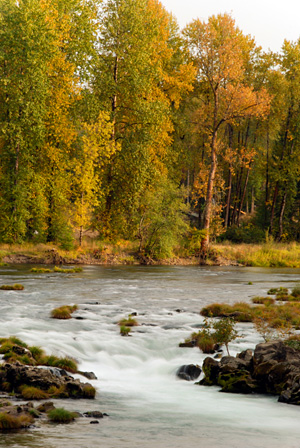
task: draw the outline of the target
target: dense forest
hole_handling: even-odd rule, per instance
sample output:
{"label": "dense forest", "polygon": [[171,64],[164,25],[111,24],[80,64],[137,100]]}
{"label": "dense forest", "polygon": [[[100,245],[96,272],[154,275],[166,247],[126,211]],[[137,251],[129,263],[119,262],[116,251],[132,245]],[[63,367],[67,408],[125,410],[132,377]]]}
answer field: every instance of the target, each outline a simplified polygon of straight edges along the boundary
{"label": "dense forest", "polygon": [[97,231],[100,238],[138,240],[141,253],[152,255],[169,255],[182,236],[195,241],[201,240],[204,250],[210,240],[227,239],[234,241],[257,242],[270,238],[280,241],[300,240],[300,182],[300,42],[284,42],[280,54],[264,52],[250,36],[243,35],[230,15],[213,16],[206,22],[196,19],[180,31],[176,19],[156,0],[1,0],[0,29],[0,243],[56,242],[67,247],[72,244],[76,228],[81,243],[83,231],[90,229]]}

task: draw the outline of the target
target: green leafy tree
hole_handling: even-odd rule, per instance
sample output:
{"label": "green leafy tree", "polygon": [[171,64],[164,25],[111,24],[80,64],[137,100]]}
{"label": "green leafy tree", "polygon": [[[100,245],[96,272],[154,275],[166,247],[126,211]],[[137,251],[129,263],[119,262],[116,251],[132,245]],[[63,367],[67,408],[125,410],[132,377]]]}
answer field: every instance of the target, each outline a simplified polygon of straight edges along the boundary
{"label": "green leafy tree", "polygon": [[172,18],[157,1],[139,0],[109,0],[103,4],[101,12],[101,31],[99,37],[98,59],[95,60],[93,89],[99,107],[109,112],[113,126],[112,139],[120,144],[120,150],[115,155],[109,168],[106,172],[106,184],[108,188],[105,207],[99,211],[99,229],[106,234],[118,233],[127,237],[136,231],[138,221],[137,212],[140,199],[148,188],[152,190],[162,174],[166,174],[166,166],[173,128],[171,117],[171,108],[179,103],[182,93],[191,88],[191,81],[194,75],[193,68],[179,60],[179,49],[174,47],[176,27]]}
{"label": "green leafy tree", "polygon": [[169,257],[174,255],[174,248],[179,245],[182,235],[187,231],[188,227],[186,214],[188,210],[188,206],[184,202],[186,194],[183,189],[179,189],[166,179],[160,182],[153,191],[147,191],[141,201],[140,210],[140,219],[137,237],[140,243],[139,252],[142,254],[152,258],[160,258]]}

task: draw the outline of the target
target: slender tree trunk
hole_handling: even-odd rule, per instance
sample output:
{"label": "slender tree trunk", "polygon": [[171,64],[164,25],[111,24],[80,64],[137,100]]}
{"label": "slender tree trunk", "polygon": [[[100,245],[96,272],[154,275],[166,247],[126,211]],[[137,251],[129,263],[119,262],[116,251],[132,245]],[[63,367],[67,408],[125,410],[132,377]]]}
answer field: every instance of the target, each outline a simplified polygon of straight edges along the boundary
{"label": "slender tree trunk", "polygon": [[250,164],[247,171],[246,177],[242,194],[240,202],[239,207],[237,214],[237,223],[238,227],[240,223],[240,217],[242,209],[244,202],[245,197],[248,183],[249,179],[250,169]]}
{"label": "slender tree trunk", "polygon": [[[111,100],[112,110],[112,134],[111,138],[115,145],[116,139],[116,113],[118,102],[118,98],[116,93],[112,96]],[[112,204],[112,200],[113,192],[111,188],[110,187],[107,195],[105,207],[106,213],[106,217],[108,217]],[[116,87],[118,83],[118,74],[119,58],[117,55],[115,58],[115,62],[113,70],[113,76],[114,82]],[[107,182],[109,186],[111,185],[112,181],[112,163],[110,163],[108,169]]]}
{"label": "slender tree trunk", "polygon": [[227,194],[226,210],[225,219],[225,224],[224,222],[225,228],[227,228],[229,224],[230,210],[231,199],[232,181],[232,166],[230,162],[229,171],[228,183]]}
{"label": "slender tree trunk", "polygon": [[279,222],[279,229],[278,240],[281,241],[283,233],[283,222],[284,210],[285,210],[287,194],[286,189],[285,189],[281,205],[280,209]]}
{"label": "slender tree trunk", "polygon": [[[229,166],[228,185],[227,190],[227,194],[226,209],[224,226],[227,228],[229,224],[230,210],[231,199],[232,183],[232,163],[230,162]],[[228,125],[229,141],[229,148],[232,149],[233,135],[233,129],[231,125]]]}
{"label": "slender tree trunk", "polygon": [[265,215],[264,220],[265,218],[265,225],[267,221],[268,204],[269,198],[269,121],[268,119],[267,130],[267,136],[266,147],[267,151],[266,156],[266,175],[265,194]]}
{"label": "slender tree trunk", "polygon": [[[83,234],[83,226],[81,223],[80,227],[79,236],[79,246],[82,246]],[[84,205],[83,193],[81,193],[81,221],[82,223],[83,215],[83,203]]]}
{"label": "slender tree trunk", "polygon": [[218,102],[217,92],[214,90],[214,114],[212,131],[211,144],[211,163],[208,181],[206,199],[206,203],[204,215],[204,225],[203,227],[206,231],[206,237],[202,240],[201,255],[200,263],[207,258],[207,252],[209,244],[209,236],[210,225],[212,210],[212,205],[214,182],[216,173],[217,165],[217,152],[216,154],[217,146],[217,136],[218,126],[222,123],[217,124]]}
{"label": "slender tree trunk", "polygon": [[277,180],[275,187],[272,203],[270,221],[270,225],[269,232],[271,236],[273,232],[274,221],[275,211],[275,209],[276,203],[278,195],[279,188],[279,184]]}
{"label": "slender tree trunk", "polygon": [[254,191],[254,187],[252,187],[251,192],[251,214],[253,214],[255,210],[255,200]]}
{"label": "slender tree trunk", "polygon": [[211,148],[211,164],[207,187],[206,202],[204,217],[204,229],[208,232],[205,241],[205,245],[208,246],[209,244],[209,233],[211,217],[212,210],[212,206],[213,190],[215,177],[217,166],[216,144],[217,132],[214,132],[212,137]]}

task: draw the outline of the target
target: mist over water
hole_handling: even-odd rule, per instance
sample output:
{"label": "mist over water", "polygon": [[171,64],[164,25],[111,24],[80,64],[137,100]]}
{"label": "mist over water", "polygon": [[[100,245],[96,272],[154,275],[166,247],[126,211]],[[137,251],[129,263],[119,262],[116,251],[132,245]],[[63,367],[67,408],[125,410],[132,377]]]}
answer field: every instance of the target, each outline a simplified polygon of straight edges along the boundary
{"label": "mist over water", "polygon": [[[49,354],[74,357],[79,363],[79,370],[95,372],[99,380],[91,382],[97,389],[96,400],[58,400],[58,406],[80,411],[99,410],[110,415],[97,425],[90,425],[90,419],[82,418],[69,425],[42,424],[26,432],[1,435],[0,446],[16,447],[83,448],[103,446],[110,448],[144,447],[169,448],[186,447],[225,448],[298,448],[300,432],[300,408],[277,403],[277,396],[239,395],[219,393],[218,388],[199,386],[176,379],[175,372],[181,365],[191,363],[201,365],[205,356],[197,349],[179,348],[178,344],[199,328],[203,320],[198,311],[208,303],[248,301],[255,295],[266,295],[268,288],[282,286],[293,287],[300,279],[300,270],[286,269],[221,267],[112,267],[85,266],[82,273],[66,275],[56,273],[46,274],[30,274],[30,266],[0,268],[1,284],[22,283],[25,287],[24,291],[0,291],[0,338],[15,334],[30,345],[40,345]],[[231,355],[253,346],[262,340],[254,331],[251,324],[238,324],[237,328],[242,336],[230,346]],[[65,304],[78,304],[79,310],[72,316],[84,318],[62,321],[49,318],[52,309]],[[120,337],[117,321],[135,311],[140,326],[134,328],[131,337]]]}

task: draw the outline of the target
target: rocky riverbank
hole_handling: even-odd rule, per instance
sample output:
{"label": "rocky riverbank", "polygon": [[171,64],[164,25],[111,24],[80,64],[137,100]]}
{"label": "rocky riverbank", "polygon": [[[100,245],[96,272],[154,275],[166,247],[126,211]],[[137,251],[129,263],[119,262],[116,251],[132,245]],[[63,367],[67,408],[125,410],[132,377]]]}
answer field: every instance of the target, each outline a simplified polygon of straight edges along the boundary
{"label": "rocky riverbank", "polygon": [[255,393],[278,395],[279,397],[278,401],[289,404],[300,405],[300,351],[292,348],[286,345],[281,341],[272,341],[270,342],[258,344],[253,353],[250,349],[242,352],[235,357],[229,356],[222,357],[220,362],[208,356],[204,361],[202,368],[205,376],[198,384],[208,386],[213,385],[217,385],[221,387],[221,392],[240,393],[244,394]]}

